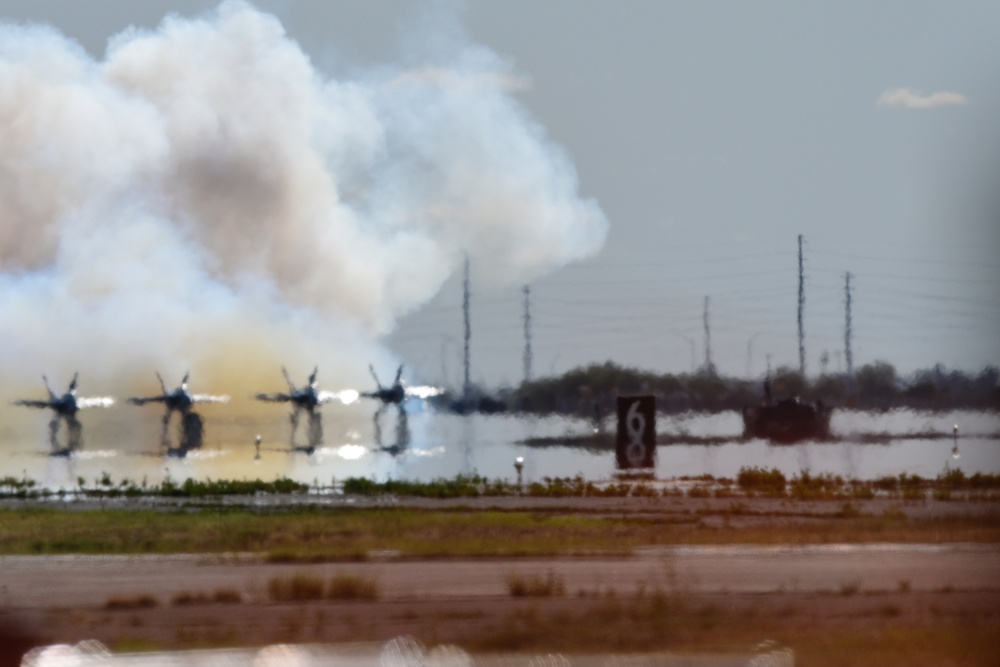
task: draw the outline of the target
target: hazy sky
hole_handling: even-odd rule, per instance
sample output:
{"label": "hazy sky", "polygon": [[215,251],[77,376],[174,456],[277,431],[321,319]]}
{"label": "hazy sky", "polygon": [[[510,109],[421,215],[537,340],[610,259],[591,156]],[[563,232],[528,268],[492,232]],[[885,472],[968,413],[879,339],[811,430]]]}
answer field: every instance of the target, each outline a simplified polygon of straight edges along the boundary
{"label": "hazy sky", "polygon": [[[580,197],[595,200],[611,224],[605,247],[593,258],[556,271],[531,284],[531,337],[535,377],[606,359],[659,371],[686,372],[705,362],[704,303],[708,296],[712,360],[722,374],[762,374],[766,363],[797,366],[797,235],[805,235],[805,324],[807,372],[817,374],[826,351],[829,371],[844,368],[844,272],[852,272],[854,366],[885,359],[904,373],[939,362],[972,372],[1000,361],[1000,47],[1000,2],[704,2],[551,0],[429,3],[377,1],[261,1],[253,5],[276,16],[322,72],[334,79],[387,65],[421,70],[413,53],[432,54],[434,42],[464,29],[471,44],[481,44],[510,62],[516,98],[571,160],[577,171]],[[0,19],[49,23],[101,59],[109,38],[131,25],[153,29],[167,12],[196,16],[216,6],[214,2],[0,0]],[[405,319],[385,342],[423,381],[459,382],[462,323],[460,276],[454,276],[434,299]],[[478,286],[472,266],[472,380],[492,385],[517,383],[523,378],[524,320],[521,288],[488,289]]]}

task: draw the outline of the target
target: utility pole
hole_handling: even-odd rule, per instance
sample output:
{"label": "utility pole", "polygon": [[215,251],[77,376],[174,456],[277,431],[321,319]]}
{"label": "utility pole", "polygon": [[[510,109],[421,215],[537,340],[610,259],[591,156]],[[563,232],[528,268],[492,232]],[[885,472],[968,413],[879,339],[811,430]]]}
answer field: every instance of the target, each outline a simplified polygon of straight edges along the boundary
{"label": "utility pole", "polygon": [[697,369],[697,364],[696,343],[690,336],[673,331],[667,331],[666,333],[676,336],[686,341],[690,347],[691,359],[691,373],[694,374]]}
{"label": "utility pole", "polygon": [[845,344],[845,349],[846,371],[849,380],[853,374],[853,362],[851,345],[852,335],[852,313],[851,308],[852,304],[851,285],[851,272],[845,272],[845,332],[844,336]]}
{"label": "utility pole", "polygon": [[470,347],[471,335],[470,312],[470,289],[469,266],[468,256],[466,256],[464,266],[463,297],[464,339],[464,369],[463,392],[463,398],[468,398],[470,391]]}
{"label": "utility pole", "polygon": [[714,374],[714,367],[711,358],[711,343],[710,336],[709,313],[709,304],[710,298],[705,295],[704,300],[703,318],[705,337],[705,371],[709,374]]}
{"label": "utility pole", "polygon": [[532,370],[531,324],[530,301],[530,287],[526,285],[523,287],[524,301],[524,331],[525,343],[523,359],[524,382],[527,383],[531,380]]}
{"label": "utility pole", "polygon": [[753,342],[756,338],[765,332],[756,332],[748,339],[747,346],[747,365],[746,374],[747,378],[752,378],[752,350]]}
{"label": "utility pole", "polygon": [[805,361],[804,332],[803,318],[805,302],[803,262],[803,234],[798,235],[798,312],[797,316],[798,328],[799,361],[800,373],[804,378],[806,370]]}

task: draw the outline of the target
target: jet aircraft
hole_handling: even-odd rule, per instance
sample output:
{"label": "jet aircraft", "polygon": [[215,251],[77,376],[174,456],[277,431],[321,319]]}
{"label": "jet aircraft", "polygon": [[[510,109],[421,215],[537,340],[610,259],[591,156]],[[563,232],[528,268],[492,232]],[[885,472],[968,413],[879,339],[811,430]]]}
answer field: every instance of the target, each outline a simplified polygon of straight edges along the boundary
{"label": "jet aircraft", "polygon": [[400,365],[392,385],[388,387],[382,386],[374,370],[373,365],[368,366],[378,388],[375,392],[361,392],[360,396],[367,398],[372,398],[380,400],[384,407],[389,404],[400,405],[410,398],[419,398],[424,399],[439,395],[444,392],[440,388],[429,386],[421,386],[407,387],[401,378],[404,366]]}
{"label": "jet aircraft", "polygon": [[[28,407],[52,409],[55,413],[49,425],[49,439],[53,455],[68,455],[82,447],[82,426],[76,416],[78,410],[96,407],[109,407],[114,404],[114,399],[110,397],[78,397],[76,392],[78,376],[75,372],[66,392],[61,396],[57,396],[50,387],[46,375],[42,376],[49,396],[48,400],[38,400],[24,399],[15,401],[14,404]],[[57,440],[60,420],[66,421],[68,431],[66,447],[60,447]]]}
{"label": "jet aircraft", "polygon": [[[358,393],[352,389],[339,392],[323,391],[317,389],[318,367],[314,368],[308,379],[308,384],[297,389],[284,366],[282,371],[289,388],[288,393],[259,393],[255,395],[256,400],[271,402],[288,402],[293,404],[293,410],[289,418],[291,424],[290,445],[294,451],[303,451],[311,454],[317,446],[322,443],[322,420],[317,408],[326,403],[337,401],[348,404],[357,399]],[[302,410],[308,414],[309,422],[308,446],[303,447],[295,446],[295,435]]]}
{"label": "jet aircraft", "polygon": [[374,398],[380,400],[383,405],[380,409],[380,412],[387,404],[401,404],[406,397],[405,386],[401,378],[404,366],[401,364],[398,368],[393,384],[389,387],[383,387],[380,382],[374,370],[374,368],[370,363],[369,368],[378,388],[376,391],[368,392],[362,392],[361,396],[368,398]]}
{"label": "jet aircraft", "polygon": [[[404,366],[399,366],[393,383],[388,387],[382,386],[371,364],[369,368],[378,388],[374,391],[360,393],[361,397],[378,399],[382,403],[373,416],[375,432],[375,439],[379,450],[387,452],[395,456],[403,452],[409,444],[410,437],[405,406],[405,402],[410,398],[418,398],[425,399],[444,393],[439,387],[423,386],[407,387],[401,377]],[[396,442],[388,446],[383,446],[381,440],[381,425],[380,418],[389,405],[396,405],[398,410],[398,416],[396,428]]]}
{"label": "jet aircraft", "polygon": [[[163,403],[167,408],[163,418],[161,441],[163,445],[168,447],[168,454],[183,456],[187,451],[200,447],[202,432],[201,417],[191,410],[195,404],[206,403],[225,403],[229,401],[229,395],[190,394],[187,387],[189,372],[185,373],[179,386],[170,393],[158,371],[156,375],[161,386],[162,395],[147,397],[131,397],[127,401],[135,405],[142,405],[153,402]],[[168,428],[171,416],[175,411],[181,414],[181,437],[177,449],[169,449]]]}

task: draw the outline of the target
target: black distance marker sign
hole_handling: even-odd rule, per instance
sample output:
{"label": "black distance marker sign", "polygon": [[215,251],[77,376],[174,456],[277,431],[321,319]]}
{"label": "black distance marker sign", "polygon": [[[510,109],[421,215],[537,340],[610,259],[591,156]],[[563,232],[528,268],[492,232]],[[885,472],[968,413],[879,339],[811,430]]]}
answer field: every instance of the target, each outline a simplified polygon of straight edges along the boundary
{"label": "black distance marker sign", "polygon": [[656,440],[655,413],[655,398],[650,395],[639,395],[637,396],[618,396],[617,403],[618,424],[616,446],[616,458],[619,469],[650,468],[655,467]]}

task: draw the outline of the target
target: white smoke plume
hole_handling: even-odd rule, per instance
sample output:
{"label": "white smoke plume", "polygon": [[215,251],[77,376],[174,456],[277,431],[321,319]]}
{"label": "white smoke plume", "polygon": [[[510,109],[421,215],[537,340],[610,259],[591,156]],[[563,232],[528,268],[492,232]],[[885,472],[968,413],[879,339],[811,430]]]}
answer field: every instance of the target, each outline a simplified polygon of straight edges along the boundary
{"label": "white smoke plume", "polygon": [[467,255],[482,283],[518,284],[598,251],[608,225],[597,203],[580,197],[572,163],[512,96],[518,76],[503,59],[481,45],[456,48],[450,61],[394,70],[384,67],[355,80],[336,80],[317,70],[276,18],[240,1],[228,1],[199,18],[167,17],[155,31],[126,30],[111,40],[103,60],[94,60],[79,45],[48,27],[0,24],[0,354],[5,398],[40,385],[39,374],[46,371],[58,391],[78,369],[82,394],[158,389],[152,371],[159,369],[171,385],[190,367],[193,390],[235,395],[282,387],[281,363],[301,379],[319,362],[323,387],[334,389],[368,380],[367,363],[374,360],[391,380],[393,359],[376,343],[402,316],[429,300]]}

